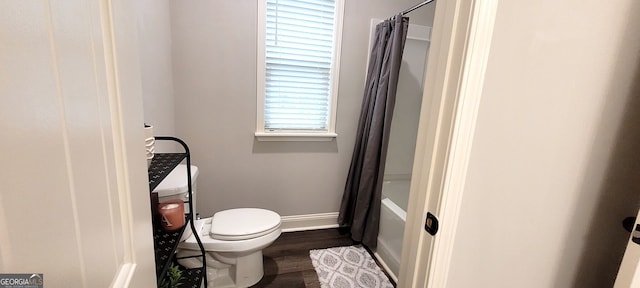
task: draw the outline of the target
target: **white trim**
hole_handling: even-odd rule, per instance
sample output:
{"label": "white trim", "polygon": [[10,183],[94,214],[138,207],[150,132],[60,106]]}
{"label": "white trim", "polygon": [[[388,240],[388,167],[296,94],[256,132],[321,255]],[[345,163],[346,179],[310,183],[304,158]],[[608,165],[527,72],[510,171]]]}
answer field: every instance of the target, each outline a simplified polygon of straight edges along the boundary
{"label": "white trim", "polygon": [[334,52],[332,64],[331,99],[331,108],[328,129],[329,127],[328,134],[335,134],[336,130],[337,107],[339,86],[340,61],[342,52],[342,37],[344,18],[344,12],[345,0],[336,0],[336,12],[337,22],[334,28]]}
{"label": "white trim", "polygon": [[374,252],[373,254],[376,259],[385,271],[392,279],[395,283],[398,283],[398,277],[393,272],[387,264],[383,259],[378,253],[379,252]]}
{"label": "white trim", "polygon": [[[440,27],[433,31],[432,42],[428,56],[422,105],[416,146],[407,214],[400,267],[398,285],[402,287],[425,287],[428,269],[428,259],[424,260],[420,257],[430,257],[429,250],[421,251],[424,245],[430,243],[431,238],[424,237],[423,227],[425,215],[429,208],[429,197],[436,193],[428,193],[433,190],[432,186],[439,184],[444,168],[444,160],[448,144],[446,135],[441,137],[442,129],[447,123],[442,118],[447,115],[444,106],[447,99],[446,95],[449,78],[456,73],[452,71],[454,47],[457,27],[455,19],[460,18],[457,0],[437,3],[434,22],[434,27]],[[442,146],[446,149],[441,152]]]}
{"label": "white trim", "polygon": [[156,284],[155,262],[153,247],[153,237],[151,229],[135,229],[141,227],[151,227],[150,203],[147,174],[143,150],[139,150],[138,146],[144,139],[142,108],[142,93],[141,89],[139,59],[140,51],[137,50],[135,29],[129,29],[125,27],[135,27],[134,10],[129,1],[122,0],[100,1],[103,12],[103,39],[104,43],[107,81],[107,90],[111,115],[111,129],[114,153],[114,165],[118,199],[120,216],[113,219],[119,219],[122,232],[124,252],[116,281],[120,281],[122,276],[129,287],[151,287]]}
{"label": "white trim", "polygon": [[264,99],[265,75],[266,65],[265,61],[266,37],[265,33],[266,29],[266,15],[267,5],[265,0],[258,0],[257,35],[256,49],[257,59],[256,58],[257,65],[256,80],[257,78],[256,95],[256,137],[258,133],[264,133]]}
{"label": "white trim", "polygon": [[[133,230],[134,218],[131,207],[131,184],[127,153],[127,134],[129,130],[125,123],[128,115],[123,106],[123,90],[130,89],[119,77],[119,73],[123,73],[128,67],[126,62],[122,65],[122,59],[126,58],[125,54],[132,52],[130,44],[123,40],[124,44],[119,46],[118,38],[126,35],[115,33],[116,27],[121,19],[115,15],[114,4],[110,1],[101,1],[103,31],[104,51],[107,84],[106,91],[108,95],[110,118],[111,122],[109,126],[111,127],[115,175],[118,194],[116,207],[120,207],[121,231],[123,238],[124,257],[125,264],[121,267],[135,267],[136,252],[135,237]],[[120,281],[123,271],[119,269],[116,282]],[[125,277],[127,283],[132,278],[131,274]],[[129,273],[134,270],[124,270]],[[141,97],[138,93],[137,97]]]}
{"label": "white trim", "polygon": [[301,133],[303,132],[295,133],[282,133],[280,132],[276,133],[256,132],[255,135],[258,141],[332,141],[336,138],[338,134],[334,133],[329,133],[325,132],[321,133]]}
{"label": "white trim", "polygon": [[[412,183],[410,201],[415,204],[409,206],[409,218],[407,222],[399,283],[400,287],[446,287],[465,181],[477,114],[484,81],[484,74],[491,44],[491,40],[498,0],[476,1],[455,1],[439,3],[436,9],[436,26],[443,30],[435,31],[429,62],[424,98],[430,100],[433,105],[432,112],[431,118],[421,120],[413,177],[417,180]],[[423,233],[424,216],[428,210],[440,218],[440,230],[436,237]]]}
{"label": "white trim", "polygon": [[473,11],[463,67],[463,76],[460,80],[458,105],[455,117],[455,125],[453,129],[450,150],[450,157],[447,164],[447,177],[445,186],[442,192],[443,198],[441,202],[441,220],[450,225],[449,229],[444,229],[440,237],[435,238],[430,267],[428,287],[446,287],[447,283],[449,270],[455,242],[455,238],[464,191],[468,165],[470,158],[477,117],[483,88],[485,72],[490,51],[498,0],[485,0],[474,3]]}
{"label": "white trim", "polygon": [[282,232],[291,232],[300,231],[315,230],[335,228],[339,227],[338,222],[338,212],[332,212],[328,213],[308,214],[301,215],[283,216],[281,218],[281,226]]}
{"label": "white trim", "polygon": [[126,264],[121,265],[116,273],[113,281],[110,286],[111,287],[129,287],[132,278],[133,278],[136,269],[136,264],[128,263],[124,263]]}

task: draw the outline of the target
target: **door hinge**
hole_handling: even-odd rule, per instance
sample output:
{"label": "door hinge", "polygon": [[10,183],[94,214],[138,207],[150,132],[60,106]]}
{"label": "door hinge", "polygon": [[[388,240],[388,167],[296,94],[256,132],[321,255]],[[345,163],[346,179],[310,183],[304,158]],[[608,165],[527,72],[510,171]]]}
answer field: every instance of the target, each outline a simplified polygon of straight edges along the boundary
{"label": "door hinge", "polygon": [[439,226],[439,222],[436,216],[435,216],[429,212],[428,212],[426,217],[425,224],[424,229],[425,227],[425,231],[434,236],[435,236],[438,231]]}

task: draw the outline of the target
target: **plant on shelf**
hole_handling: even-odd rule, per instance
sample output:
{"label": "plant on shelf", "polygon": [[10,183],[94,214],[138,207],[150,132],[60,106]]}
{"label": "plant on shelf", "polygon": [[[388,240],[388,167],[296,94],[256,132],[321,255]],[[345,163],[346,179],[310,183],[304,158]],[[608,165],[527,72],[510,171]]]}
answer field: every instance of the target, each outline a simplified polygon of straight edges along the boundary
{"label": "plant on shelf", "polygon": [[159,288],[175,288],[179,287],[182,283],[179,282],[182,278],[182,271],[180,270],[178,265],[172,264],[171,264],[164,278],[160,281],[159,286]]}

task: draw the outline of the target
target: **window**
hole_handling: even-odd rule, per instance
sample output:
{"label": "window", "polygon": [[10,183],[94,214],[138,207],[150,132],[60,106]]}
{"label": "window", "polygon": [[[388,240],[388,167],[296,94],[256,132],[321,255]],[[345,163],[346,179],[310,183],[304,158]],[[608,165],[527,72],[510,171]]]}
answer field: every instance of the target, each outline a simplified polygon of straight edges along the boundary
{"label": "window", "polygon": [[258,41],[258,59],[257,124],[256,135],[259,140],[332,140],[335,136],[335,116],[338,76],[340,43],[344,0],[259,0]]}

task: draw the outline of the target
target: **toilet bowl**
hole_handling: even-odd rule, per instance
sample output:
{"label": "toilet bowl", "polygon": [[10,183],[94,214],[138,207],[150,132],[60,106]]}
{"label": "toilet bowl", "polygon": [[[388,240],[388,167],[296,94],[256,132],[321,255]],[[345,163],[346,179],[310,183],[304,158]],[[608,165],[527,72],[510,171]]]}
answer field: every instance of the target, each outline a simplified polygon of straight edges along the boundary
{"label": "toilet bowl", "polygon": [[[255,208],[238,208],[216,212],[213,217],[197,220],[193,223],[206,253],[206,264],[208,287],[248,287],[257,283],[264,276],[262,249],[272,244],[281,235],[281,217],[273,211]],[[188,268],[197,268],[202,267],[201,257],[181,258],[200,254],[200,248],[193,233],[189,233],[187,228],[186,232],[188,237],[178,245],[177,259],[180,264]]]}

